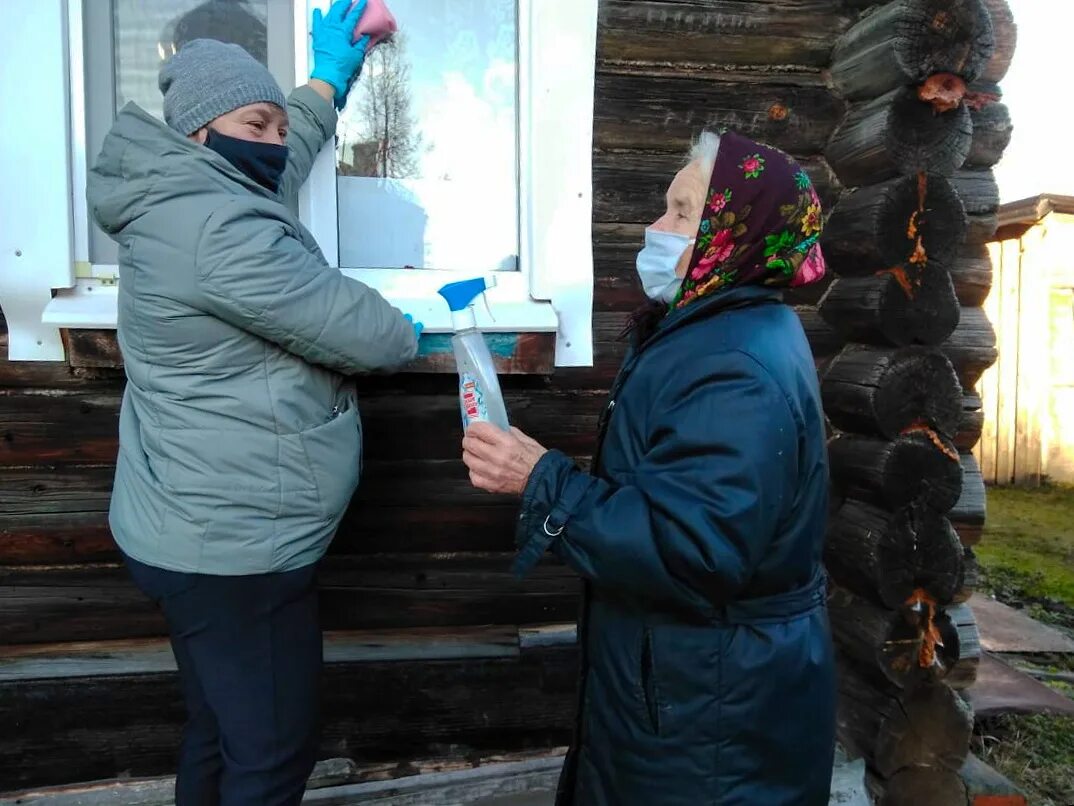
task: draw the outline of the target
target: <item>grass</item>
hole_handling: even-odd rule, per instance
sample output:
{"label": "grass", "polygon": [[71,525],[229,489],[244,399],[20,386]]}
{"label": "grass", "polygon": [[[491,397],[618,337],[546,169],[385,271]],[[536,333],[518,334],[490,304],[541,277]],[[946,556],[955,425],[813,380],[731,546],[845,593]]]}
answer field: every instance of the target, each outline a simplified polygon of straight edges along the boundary
{"label": "grass", "polygon": [[[988,517],[984,539],[975,550],[982,566],[982,588],[1004,603],[1024,608],[1034,617],[1074,632],[1074,488],[1053,486],[1036,489],[1014,488],[991,488],[988,493]],[[1031,716],[1004,716],[979,722],[975,732],[975,751],[987,762],[1025,789],[1030,803],[1036,806],[1069,806],[1074,803],[1074,719],[1039,715]],[[1074,657],[1059,657],[1042,664],[1025,658],[1021,660],[1046,671],[1074,673]],[[1074,687],[1061,681],[1048,684],[1074,699]]]}
{"label": "grass", "polygon": [[1035,806],[1069,806],[1074,803],[1074,719],[1036,715],[1032,716],[1003,716],[978,723],[974,741],[974,749],[982,759],[1025,789],[1029,803]]}
{"label": "grass", "polygon": [[1018,488],[991,488],[988,493],[988,518],[983,542],[975,549],[982,567],[985,588],[1003,602],[1025,607],[1044,620],[1074,628],[1074,488],[1051,486],[1034,489]]}

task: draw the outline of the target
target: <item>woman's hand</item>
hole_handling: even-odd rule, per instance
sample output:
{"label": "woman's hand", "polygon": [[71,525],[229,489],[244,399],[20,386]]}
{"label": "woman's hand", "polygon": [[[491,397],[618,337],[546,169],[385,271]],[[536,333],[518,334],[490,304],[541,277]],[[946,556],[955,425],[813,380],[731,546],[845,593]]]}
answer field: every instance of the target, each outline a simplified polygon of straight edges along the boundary
{"label": "woman's hand", "polygon": [[369,35],[361,37],[356,43],[352,41],[355,29],[365,9],[366,0],[361,0],[351,8],[352,0],[335,0],[326,15],[318,9],[314,10],[312,21],[312,40],[314,55],[314,68],[310,78],[330,85],[334,91],[334,102],[337,109],[342,109],[355,78],[360,74],[370,42]]}
{"label": "woman's hand", "polygon": [[463,460],[470,473],[470,480],[475,487],[490,493],[522,496],[534,467],[548,450],[516,428],[506,432],[488,423],[479,422],[469,425],[463,440]]}

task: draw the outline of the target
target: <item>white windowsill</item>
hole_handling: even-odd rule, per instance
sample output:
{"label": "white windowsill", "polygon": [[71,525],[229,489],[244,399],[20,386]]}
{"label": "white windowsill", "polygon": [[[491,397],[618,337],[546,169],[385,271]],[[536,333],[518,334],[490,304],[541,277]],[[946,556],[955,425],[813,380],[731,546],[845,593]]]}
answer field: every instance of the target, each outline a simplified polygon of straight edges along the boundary
{"label": "white windowsill", "polygon": [[[426,333],[451,333],[452,329],[450,312],[445,301],[436,294],[436,289],[449,282],[469,278],[454,273],[442,272],[369,269],[365,270],[343,270],[344,274],[359,280],[379,291],[391,304],[424,324]],[[478,302],[475,307],[479,327],[485,332],[557,332],[559,328],[558,318],[550,302],[535,301],[529,297],[526,278],[519,272],[496,273],[497,286],[486,293],[494,319],[490,318],[484,306]],[[115,329],[117,325],[118,303],[118,286],[85,279],[68,289],[60,289],[44,310],[42,323],[56,328],[79,329]]]}

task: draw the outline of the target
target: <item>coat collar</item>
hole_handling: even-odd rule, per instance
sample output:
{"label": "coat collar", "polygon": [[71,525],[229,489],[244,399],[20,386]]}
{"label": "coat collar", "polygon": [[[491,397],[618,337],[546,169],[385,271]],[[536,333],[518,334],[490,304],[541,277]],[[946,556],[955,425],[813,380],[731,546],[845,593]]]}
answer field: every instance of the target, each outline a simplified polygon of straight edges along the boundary
{"label": "coat collar", "polygon": [[677,309],[672,309],[656,329],[652,336],[636,349],[639,354],[670,334],[697,322],[708,319],[726,311],[768,304],[779,304],[783,302],[783,295],[778,289],[762,286],[741,286],[698,300],[693,304]]}

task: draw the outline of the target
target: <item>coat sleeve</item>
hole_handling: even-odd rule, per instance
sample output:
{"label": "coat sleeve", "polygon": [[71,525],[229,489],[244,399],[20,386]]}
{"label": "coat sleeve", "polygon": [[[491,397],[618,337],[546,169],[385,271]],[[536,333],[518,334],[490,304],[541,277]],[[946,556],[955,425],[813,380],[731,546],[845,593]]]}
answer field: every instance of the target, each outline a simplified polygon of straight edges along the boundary
{"label": "coat sleeve", "polygon": [[316,158],[326,143],[334,137],[338,117],[332,103],[324,99],[308,86],[295,88],[288,99],[289,130],[287,140],[289,156],[280,187],[280,195],[291,210],[297,209],[299,191],[308,178]]}
{"label": "coat sleeve", "polygon": [[520,548],[515,567],[520,574],[529,571],[548,547],[582,576],[604,586],[709,616],[748,584],[783,516],[797,479],[797,428],[787,400],[767,371],[748,355],[736,352],[713,357],[709,367],[690,366],[687,381],[671,381],[652,403],[647,430],[649,447],[627,484],[618,486],[578,470],[565,455],[552,451],[536,467],[525,490],[517,537]]}
{"label": "coat sleeve", "polygon": [[274,343],[305,360],[347,374],[396,368],[414,358],[418,345],[413,326],[376,291],[326,265],[321,254],[309,251],[283,223],[237,202],[213,213],[208,219],[197,251],[196,270],[200,304],[208,313]]}

